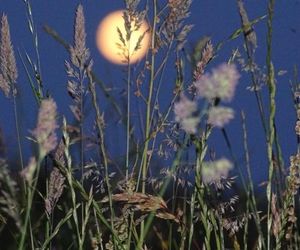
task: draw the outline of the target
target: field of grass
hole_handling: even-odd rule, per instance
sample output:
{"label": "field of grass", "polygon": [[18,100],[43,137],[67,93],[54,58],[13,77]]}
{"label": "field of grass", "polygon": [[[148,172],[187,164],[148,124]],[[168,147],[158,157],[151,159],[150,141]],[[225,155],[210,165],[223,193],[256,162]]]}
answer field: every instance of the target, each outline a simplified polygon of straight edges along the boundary
{"label": "field of grass", "polygon": [[[213,250],[230,249],[300,249],[299,220],[300,156],[300,92],[296,69],[291,81],[290,88],[295,106],[295,133],[287,136],[298,142],[293,155],[285,155],[278,138],[277,109],[277,77],[279,73],[273,63],[273,19],[276,8],[275,0],[265,0],[267,7],[264,15],[252,20],[248,18],[246,4],[241,0],[236,0],[240,23],[227,40],[215,45],[208,36],[201,39],[190,54],[186,52],[187,37],[193,26],[189,21],[192,0],[170,0],[158,4],[159,0],[144,1],[134,0],[124,0],[124,17],[125,34],[119,33],[120,56],[124,63],[120,81],[125,82],[122,98],[114,96],[93,65],[93,59],[86,42],[85,4],[78,6],[74,14],[74,36],[71,45],[50,26],[44,26],[43,32],[51,39],[68,51],[69,57],[65,59],[65,73],[68,79],[64,87],[66,109],[59,108],[50,90],[44,87],[41,66],[45,72],[47,61],[40,60],[39,35],[37,31],[30,0],[24,0],[24,9],[33,43],[32,54],[15,50],[15,42],[11,38],[9,20],[14,18],[1,13],[0,54],[0,98],[8,98],[11,102],[15,127],[17,156],[11,160],[5,153],[5,133],[0,136],[0,249],[139,249],[188,250],[199,249]],[[256,122],[261,124],[267,162],[268,180],[261,184],[260,191],[253,175],[252,159],[260,157],[249,152],[249,143],[248,115],[245,111],[235,111],[232,104],[241,75],[247,75],[251,81],[249,94],[255,98],[257,115]],[[21,119],[17,98],[21,95],[18,74],[21,70],[28,77],[21,82],[29,82],[38,112],[34,115],[37,125],[24,135],[20,129]],[[146,57],[138,63],[138,71],[130,61],[129,43],[133,31],[139,27],[144,19],[149,23],[150,46]],[[266,57],[263,66],[256,62],[257,38],[254,26],[259,23],[266,25]],[[238,120],[241,133],[236,135],[242,142],[243,159],[241,164],[236,158],[230,135],[227,130],[234,118]],[[226,143],[229,157],[210,146],[210,139],[217,132]],[[225,45],[238,38],[243,42],[222,60],[218,57]],[[167,68],[174,69],[172,88],[166,89],[164,84]],[[28,160],[22,143],[23,139],[31,142],[33,149]],[[134,46],[134,53],[138,52],[144,33]],[[122,151],[118,156],[112,143]],[[118,141],[110,142],[116,135],[120,135]],[[58,110],[70,110],[65,115]],[[111,117],[118,117],[118,122],[112,121]]]}

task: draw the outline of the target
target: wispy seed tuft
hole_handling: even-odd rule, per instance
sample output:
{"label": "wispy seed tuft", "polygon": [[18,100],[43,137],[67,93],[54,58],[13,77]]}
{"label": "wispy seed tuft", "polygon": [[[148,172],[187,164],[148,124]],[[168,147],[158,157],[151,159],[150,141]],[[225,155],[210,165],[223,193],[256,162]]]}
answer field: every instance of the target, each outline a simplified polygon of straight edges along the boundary
{"label": "wispy seed tuft", "polygon": [[221,183],[222,179],[226,179],[228,176],[229,172],[233,167],[233,165],[230,161],[225,158],[221,158],[221,159],[209,162],[204,162],[202,168],[202,180],[204,184],[208,185],[213,184],[221,187]]}
{"label": "wispy seed tuft", "polygon": [[235,65],[229,64],[224,63],[212,71],[212,73],[206,73],[198,80],[194,83],[198,96],[205,98],[208,100],[213,100],[211,99],[219,98],[224,101],[229,101],[233,98],[238,80],[240,76]]}
{"label": "wispy seed tuft", "polygon": [[39,110],[37,126],[35,130],[32,133],[39,145],[41,155],[43,156],[47,155],[50,151],[54,150],[57,145],[57,137],[55,133],[55,130],[58,126],[56,120],[57,112],[57,108],[56,104],[52,98],[48,99],[46,99],[41,102],[41,105]]}
{"label": "wispy seed tuft", "polygon": [[50,178],[48,190],[49,190],[48,195],[45,201],[45,208],[48,215],[51,215],[58,201],[62,194],[64,187],[64,185],[65,177],[63,176],[58,168],[53,168],[53,169],[50,175]]}
{"label": "wispy seed tuft", "polygon": [[6,96],[8,96],[10,92],[11,88],[13,91],[16,95],[16,91],[14,85],[16,82],[18,75],[14,53],[10,35],[9,25],[8,20],[6,15],[3,15],[1,21],[1,30],[0,53],[0,87]]}
{"label": "wispy seed tuft", "polygon": [[192,134],[196,133],[198,124],[199,124],[199,117],[195,117],[194,114],[197,110],[197,103],[194,101],[190,101],[186,96],[182,94],[180,98],[180,101],[174,104],[175,121],[180,123],[182,129],[186,132],[190,134]]}
{"label": "wispy seed tuft", "polygon": [[222,107],[221,106],[217,107],[213,107],[209,109],[208,114],[208,123],[216,127],[222,128],[223,127],[228,123],[230,122],[230,120],[234,118],[234,110],[230,108],[226,107]]}
{"label": "wispy seed tuft", "polygon": [[87,63],[88,60],[90,55],[89,51],[86,47],[86,40],[85,21],[84,14],[82,5],[79,5],[77,9],[76,14],[74,28],[74,44],[70,49],[71,60],[74,65],[81,69],[83,69]]}

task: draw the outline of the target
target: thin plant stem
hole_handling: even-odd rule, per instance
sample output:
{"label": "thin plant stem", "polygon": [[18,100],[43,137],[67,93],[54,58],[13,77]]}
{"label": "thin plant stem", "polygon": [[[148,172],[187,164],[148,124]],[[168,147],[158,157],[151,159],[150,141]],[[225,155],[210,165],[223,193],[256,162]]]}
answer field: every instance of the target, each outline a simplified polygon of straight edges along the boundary
{"label": "thin plant stem", "polygon": [[18,147],[20,163],[21,165],[21,166],[22,171],[24,167],[23,158],[21,143],[20,132],[19,128],[19,124],[17,108],[16,96],[13,92],[13,104],[15,120],[15,124],[17,136]]}
{"label": "thin plant stem", "polygon": [[147,173],[148,157],[147,157],[149,141],[147,139],[149,137],[151,125],[151,111],[152,97],[154,85],[155,65],[155,54],[154,50],[155,46],[155,38],[157,7],[157,0],[153,0],[153,22],[151,38],[151,64],[150,75],[149,90],[147,102],[146,119],[145,140],[146,138],[143,154],[142,167],[142,191],[144,194],[145,190],[145,181]]}
{"label": "thin plant stem", "polygon": [[[146,117],[145,139],[145,143],[142,158],[141,170],[142,172],[142,193],[145,193],[146,186],[145,184],[145,180],[147,175],[148,157],[148,152],[149,140],[146,139],[150,136],[151,122],[151,111],[152,97],[154,85],[155,67],[155,35],[156,31],[157,15],[157,0],[153,0],[153,23],[151,37],[151,64],[150,75],[149,90],[147,102]],[[140,239],[144,239],[144,222],[142,222],[141,225],[140,235]],[[142,243],[141,241],[140,244]]]}
{"label": "thin plant stem", "polygon": [[[128,181],[129,171],[129,162],[130,144],[130,108],[131,102],[130,102],[131,84],[131,71],[130,56],[128,56],[127,69],[127,115],[126,134],[126,181]],[[128,51],[130,51],[130,41],[129,39],[128,46]]]}
{"label": "thin plant stem", "polygon": [[38,159],[36,163],[36,167],[35,176],[33,180],[32,179],[32,184],[28,184],[27,187],[27,197],[26,206],[25,219],[24,224],[22,229],[21,238],[19,242],[18,249],[19,250],[23,250],[26,238],[27,232],[27,228],[30,223],[31,226],[30,220],[30,216],[33,200],[33,199],[36,189],[39,177],[40,167],[40,165],[42,161],[42,159],[39,153],[39,155]]}
{"label": "thin plant stem", "polygon": [[66,125],[67,127],[66,121],[67,120],[63,119],[63,133],[65,145],[64,154],[66,159],[67,165],[67,170],[66,175],[67,179],[70,189],[72,202],[73,210],[72,216],[75,224],[78,243],[79,250],[80,248],[82,239],[80,234],[78,217],[77,210],[76,198],[76,194],[73,186],[72,177],[72,160],[70,155],[69,150],[70,139],[66,130]]}
{"label": "thin plant stem", "polygon": [[113,233],[113,240],[114,244],[116,244],[116,240],[114,235],[114,211],[113,206],[112,195],[111,186],[109,180],[108,162],[104,141],[104,134],[101,115],[100,109],[98,105],[97,104],[97,98],[96,93],[95,84],[92,79],[92,75],[88,71],[89,85],[91,91],[93,106],[95,110],[96,114],[96,123],[100,139],[100,153],[102,156],[104,164],[105,172],[105,180],[108,191],[109,206],[111,215],[111,229]]}
{"label": "thin plant stem", "polygon": [[[247,131],[246,124],[246,120],[245,113],[241,111],[242,124],[243,130],[244,152],[245,150],[246,166],[248,183],[248,187],[246,191],[247,195],[247,211],[249,204],[254,214],[254,219],[258,232],[259,236],[259,240],[262,248],[265,249],[264,237],[263,234],[261,226],[259,214],[258,214],[254,188],[252,175],[250,167],[250,159],[248,145]],[[248,224],[248,220],[247,218],[247,222]],[[243,244],[247,244],[247,242],[245,243]]]}
{"label": "thin plant stem", "polygon": [[272,184],[274,168],[273,157],[273,146],[275,134],[274,123],[276,108],[275,95],[276,97],[276,86],[274,76],[274,67],[271,60],[272,50],[272,24],[274,9],[275,0],[269,0],[268,5],[267,37],[267,54],[266,61],[268,73],[268,78],[269,100],[269,131],[267,143],[267,152],[269,165],[269,169],[267,191],[268,208],[267,213],[267,250],[271,249],[271,227],[272,225],[271,206]]}

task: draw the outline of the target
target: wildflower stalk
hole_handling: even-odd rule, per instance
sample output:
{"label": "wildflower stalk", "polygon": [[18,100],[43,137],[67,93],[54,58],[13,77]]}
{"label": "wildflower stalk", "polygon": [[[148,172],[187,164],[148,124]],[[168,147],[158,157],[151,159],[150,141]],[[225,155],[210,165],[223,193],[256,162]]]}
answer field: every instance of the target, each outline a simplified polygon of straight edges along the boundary
{"label": "wildflower stalk", "polygon": [[267,54],[266,61],[268,73],[268,78],[269,100],[269,104],[270,108],[269,115],[269,131],[267,141],[267,152],[269,165],[269,169],[267,191],[268,208],[267,215],[267,249],[271,249],[271,227],[272,225],[271,206],[272,184],[274,168],[273,157],[273,146],[275,134],[274,122],[276,109],[275,94],[276,96],[276,86],[274,76],[274,67],[271,60],[272,46],[272,25],[274,8],[275,0],[269,0],[268,5],[268,17],[267,26],[268,30],[267,37]]}

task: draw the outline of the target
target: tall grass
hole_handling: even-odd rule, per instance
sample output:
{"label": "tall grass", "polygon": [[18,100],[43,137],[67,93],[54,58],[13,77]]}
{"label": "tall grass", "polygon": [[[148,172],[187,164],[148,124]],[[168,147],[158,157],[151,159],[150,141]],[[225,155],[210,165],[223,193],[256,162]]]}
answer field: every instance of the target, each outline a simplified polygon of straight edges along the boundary
{"label": "tall grass", "polygon": [[[124,35],[119,28],[120,48],[126,74],[126,107],[97,75],[86,40],[84,5],[78,5],[74,17],[74,38],[70,44],[51,27],[45,26],[44,31],[69,53],[65,63],[65,70],[68,80],[65,86],[70,98],[70,114],[59,114],[54,95],[45,92],[43,87],[42,68],[47,62],[41,61],[38,34],[30,1],[26,0],[24,4],[29,30],[33,40],[33,56],[22,50],[16,60],[10,34],[7,15],[2,16],[0,43],[0,88],[6,98],[13,98],[20,168],[15,174],[4,156],[0,159],[0,238],[5,249],[195,249],[299,249],[300,240],[297,216],[299,210],[300,164],[299,147],[290,158],[289,166],[285,168],[275,120],[276,112],[276,83],[275,67],[272,61],[273,19],[276,9],[275,0],[268,0],[267,14],[250,21],[244,1],[236,0],[240,22],[227,39],[216,44],[206,37],[201,40],[191,53],[186,51],[188,35],[193,28],[188,19],[193,5],[192,0],[146,1],[143,7],[139,0],[124,0]],[[243,142],[245,167],[237,161],[228,128],[233,118],[239,119],[231,104],[242,74],[249,74],[255,99],[265,139],[268,178],[265,192],[259,193],[252,172],[252,160],[259,156],[251,154],[249,148],[249,118],[246,112],[241,111],[240,127],[243,134],[237,135]],[[25,135],[20,132],[16,100],[18,76],[17,72],[24,70],[39,109],[35,128]],[[146,19],[149,24],[150,43],[147,57],[136,65],[132,65],[130,59],[130,46],[134,46],[136,52],[146,34],[142,34],[136,45],[130,44],[131,34]],[[106,126],[116,126],[105,109],[104,105],[109,105],[120,120],[125,139],[118,142],[125,151],[117,158],[109,145],[110,135]],[[257,35],[253,26],[259,22],[267,26],[266,43],[266,77],[261,77],[264,67],[256,62]],[[295,107],[295,135],[289,135],[300,141],[300,100],[298,78],[291,83]],[[230,153],[227,159],[224,152],[214,151],[209,142],[216,133],[223,137]],[[26,136],[37,149],[30,158],[27,165],[23,166],[23,151],[21,142]],[[240,37],[241,45],[221,61],[218,56],[224,45]],[[142,112],[138,123],[132,116],[137,110]],[[165,81],[173,81],[172,90],[163,87]],[[174,68],[172,78],[165,73],[168,68]],[[267,101],[261,92],[267,89]],[[19,59],[22,66],[17,69]]]}

